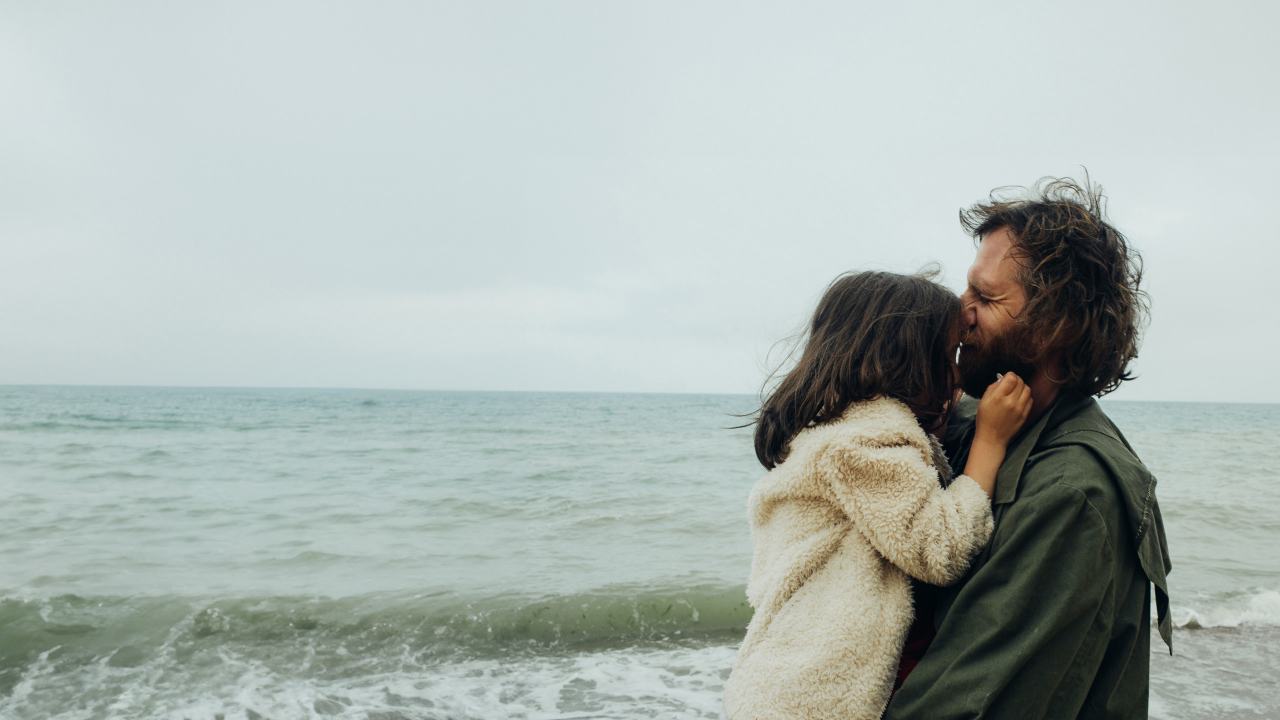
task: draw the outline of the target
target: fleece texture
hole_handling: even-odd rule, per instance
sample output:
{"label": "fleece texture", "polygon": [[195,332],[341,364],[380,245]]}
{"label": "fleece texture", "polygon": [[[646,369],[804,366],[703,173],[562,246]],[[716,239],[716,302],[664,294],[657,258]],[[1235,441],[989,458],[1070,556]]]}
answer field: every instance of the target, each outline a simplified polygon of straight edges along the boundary
{"label": "fleece texture", "polygon": [[803,430],[791,442],[787,459],[755,484],[748,507],[754,550],[747,599],[755,611],[725,689],[725,710],[729,720],[879,719],[891,693],[903,644],[913,616],[910,576],[938,586],[958,581],[992,533],[991,501],[974,480],[962,475],[952,482],[948,463],[937,441],[922,430],[911,411],[903,403],[884,397],[852,404],[839,419]]}

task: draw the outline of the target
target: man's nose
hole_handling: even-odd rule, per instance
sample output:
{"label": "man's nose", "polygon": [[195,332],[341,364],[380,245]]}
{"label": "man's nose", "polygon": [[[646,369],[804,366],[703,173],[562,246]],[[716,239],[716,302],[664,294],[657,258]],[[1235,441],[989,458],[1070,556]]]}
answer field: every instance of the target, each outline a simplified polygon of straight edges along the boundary
{"label": "man's nose", "polygon": [[976,326],[976,303],[972,297],[966,292],[961,298],[962,303],[961,320],[962,326],[966,331],[971,330]]}

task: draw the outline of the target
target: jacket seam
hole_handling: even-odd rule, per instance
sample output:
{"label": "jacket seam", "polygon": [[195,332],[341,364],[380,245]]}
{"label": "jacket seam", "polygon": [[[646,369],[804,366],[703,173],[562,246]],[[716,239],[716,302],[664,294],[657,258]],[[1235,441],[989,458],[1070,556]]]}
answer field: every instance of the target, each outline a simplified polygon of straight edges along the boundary
{"label": "jacket seam", "polygon": [[[1112,607],[1106,611],[1101,604],[1093,614],[1094,618],[1114,613],[1116,579],[1114,571],[1114,560],[1117,556],[1117,552],[1112,540],[1105,518],[1088,496],[1082,489],[1065,480],[1065,473],[1059,473],[1057,485],[1064,487],[1078,494],[1095,517],[1097,523],[1101,526],[1105,545],[1112,561],[1112,566],[1107,583],[1107,589],[1105,595]],[[1088,652],[1083,646],[1078,648],[1069,665],[1072,671],[1080,670],[1081,654]],[[1058,698],[1065,688],[1059,684],[1052,696]],[[1105,645],[1105,637],[1092,638],[1095,643]],[[1086,697],[1081,699],[1081,711],[1087,699],[1087,692]],[[1073,673],[1069,670],[1064,680],[1068,680]],[[1080,677],[1070,678],[1079,683]]]}
{"label": "jacket seam", "polygon": [[1086,505],[1095,516],[1097,520],[1104,532],[1104,539],[1110,553],[1113,558],[1117,556],[1117,552],[1111,538],[1109,529],[1104,516],[1092,502],[1083,490],[1066,480],[1066,473],[1059,473],[1058,484],[1071,490],[1080,495]]}
{"label": "jacket seam", "polygon": [[[1151,502],[1155,487],[1155,482],[1153,480],[1146,483],[1146,487],[1141,514],[1134,538],[1135,545],[1140,545],[1143,538],[1149,527],[1152,506]],[[1052,447],[1052,442],[1074,434],[1085,433],[1092,433],[1116,440],[1121,441],[1116,435],[1091,428],[1083,428],[1064,432],[1053,437],[1048,447]]]}

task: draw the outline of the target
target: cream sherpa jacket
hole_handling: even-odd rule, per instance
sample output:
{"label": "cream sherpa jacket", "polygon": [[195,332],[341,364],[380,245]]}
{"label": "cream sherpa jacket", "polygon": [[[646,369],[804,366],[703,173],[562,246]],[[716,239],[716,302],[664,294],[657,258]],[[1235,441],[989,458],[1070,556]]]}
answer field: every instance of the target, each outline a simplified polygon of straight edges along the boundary
{"label": "cream sherpa jacket", "polygon": [[802,430],[791,442],[788,457],[755,485],[748,505],[755,553],[746,597],[755,611],[725,689],[725,709],[729,720],[879,719],[890,696],[905,637],[914,617],[909,576],[940,586],[956,582],[992,534],[990,500],[974,480],[962,475],[944,489],[951,472],[939,444],[921,429],[910,409],[894,399],[879,398],[852,404],[838,420]]}

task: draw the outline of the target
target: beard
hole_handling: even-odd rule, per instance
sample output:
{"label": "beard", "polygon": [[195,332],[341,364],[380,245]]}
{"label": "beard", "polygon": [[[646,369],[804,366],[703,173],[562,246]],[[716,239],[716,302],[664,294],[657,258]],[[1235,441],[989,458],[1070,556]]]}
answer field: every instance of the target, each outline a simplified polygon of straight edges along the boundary
{"label": "beard", "polygon": [[981,398],[988,386],[995,381],[997,374],[1013,372],[1026,382],[1030,382],[1035,372],[1035,364],[1027,359],[1020,350],[1030,346],[1028,333],[1018,326],[1014,327],[980,345],[965,343],[961,348],[957,363],[960,376],[961,387],[965,393],[974,398]]}

